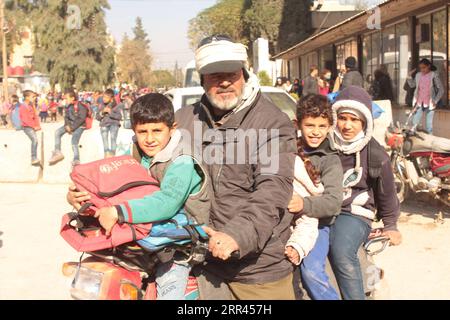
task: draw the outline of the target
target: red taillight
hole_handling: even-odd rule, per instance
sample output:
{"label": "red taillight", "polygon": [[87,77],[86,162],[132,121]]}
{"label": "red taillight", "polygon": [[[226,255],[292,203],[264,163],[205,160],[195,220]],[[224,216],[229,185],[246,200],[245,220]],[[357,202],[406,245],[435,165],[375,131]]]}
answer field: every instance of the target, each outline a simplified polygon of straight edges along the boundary
{"label": "red taillight", "polygon": [[403,136],[399,134],[393,134],[388,137],[387,144],[391,149],[400,149],[403,144]]}

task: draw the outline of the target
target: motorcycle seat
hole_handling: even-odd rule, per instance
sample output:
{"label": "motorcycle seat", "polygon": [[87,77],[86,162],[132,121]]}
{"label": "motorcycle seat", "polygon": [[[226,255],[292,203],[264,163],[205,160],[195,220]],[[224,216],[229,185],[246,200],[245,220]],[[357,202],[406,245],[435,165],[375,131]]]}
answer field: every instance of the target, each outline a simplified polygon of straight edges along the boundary
{"label": "motorcycle seat", "polygon": [[417,137],[412,137],[412,148],[411,152],[427,152],[444,153],[450,154],[450,139],[442,138],[444,137],[439,137],[421,132],[417,132]]}

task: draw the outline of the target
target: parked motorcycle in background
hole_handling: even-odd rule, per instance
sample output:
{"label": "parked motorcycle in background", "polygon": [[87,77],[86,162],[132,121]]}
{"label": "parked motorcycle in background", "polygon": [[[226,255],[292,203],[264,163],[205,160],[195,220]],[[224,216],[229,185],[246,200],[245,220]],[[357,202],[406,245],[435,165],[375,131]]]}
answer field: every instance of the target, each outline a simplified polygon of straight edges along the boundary
{"label": "parked motorcycle in background", "polygon": [[[395,127],[390,127],[386,135],[387,145],[392,149],[391,160],[392,166],[394,171],[398,198],[402,203],[410,193],[427,193],[433,198],[439,200],[446,208],[450,207],[450,140],[445,138],[437,137],[417,130],[406,125],[402,126],[398,122]],[[442,212],[439,214],[442,219]]]}

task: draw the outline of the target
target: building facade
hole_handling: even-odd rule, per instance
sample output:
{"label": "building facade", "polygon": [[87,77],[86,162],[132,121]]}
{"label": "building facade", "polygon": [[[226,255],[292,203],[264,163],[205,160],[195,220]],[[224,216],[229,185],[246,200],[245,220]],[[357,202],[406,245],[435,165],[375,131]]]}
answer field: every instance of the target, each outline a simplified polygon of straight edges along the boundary
{"label": "building facade", "polygon": [[405,113],[399,111],[405,104],[406,92],[403,88],[410,71],[417,67],[418,61],[423,58],[429,58],[437,68],[441,80],[445,87],[446,92],[442,105],[435,118],[438,123],[437,134],[450,137],[450,130],[446,129],[442,122],[450,123],[450,66],[449,62],[450,48],[450,4],[448,0],[388,0],[380,3],[377,7],[355,15],[317,34],[272,58],[277,59],[282,59],[281,75],[291,78],[303,78],[308,75],[310,66],[316,65],[321,69],[330,69],[336,74],[344,65],[344,61],[349,55],[357,58],[360,70],[364,77],[366,90],[370,87],[373,77],[374,71],[381,68],[388,71],[391,78],[394,92],[394,118],[401,120]]}

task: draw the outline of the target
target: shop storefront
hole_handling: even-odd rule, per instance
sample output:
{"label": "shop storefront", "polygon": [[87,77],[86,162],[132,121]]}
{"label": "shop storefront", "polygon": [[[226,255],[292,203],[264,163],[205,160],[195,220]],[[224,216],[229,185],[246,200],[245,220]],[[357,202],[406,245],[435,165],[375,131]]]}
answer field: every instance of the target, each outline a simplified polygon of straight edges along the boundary
{"label": "shop storefront", "polygon": [[441,81],[444,85],[446,92],[440,108],[450,110],[450,69],[449,65],[450,45],[450,6],[447,1],[437,0],[394,0],[382,2],[379,7],[381,12],[382,22],[381,28],[373,30],[367,30],[367,13],[359,14],[313,37],[278,55],[274,58],[300,61],[300,63],[290,64],[291,69],[288,74],[294,74],[298,77],[303,78],[307,76],[312,65],[318,65],[320,70],[329,69],[336,73],[343,68],[345,59],[350,56],[357,58],[366,89],[370,88],[376,70],[380,69],[388,73],[391,79],[394,99],[393,104],[401,106],[405,104],[406,92],[403,87],[412,69],[416,68],[419,60],[423,58],[429,58],[437,68]]}

